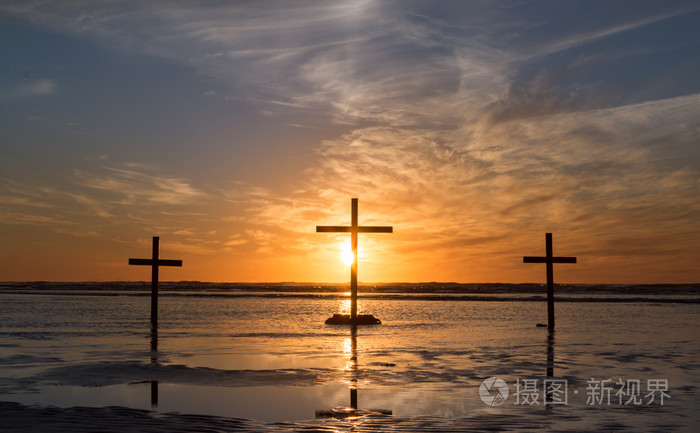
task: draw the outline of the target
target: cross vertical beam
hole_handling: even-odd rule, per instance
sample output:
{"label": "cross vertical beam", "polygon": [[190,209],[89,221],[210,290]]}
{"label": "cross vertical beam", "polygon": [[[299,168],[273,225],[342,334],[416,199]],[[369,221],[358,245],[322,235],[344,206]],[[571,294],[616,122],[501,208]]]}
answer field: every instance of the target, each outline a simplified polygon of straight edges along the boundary
{"label": "cross vertical beam", "polygon": [[151,323],[153,328],[157,328],[158,318],[158,285],[159,273],[158,271],[160,266],[173,266],[182,267],[182,260],[169,260],[159,259],[159,237],[154,236],[153,238],[152,259],[138,259],[130,258],[128,263],[131,265],[143,265],[152,267],[151,298]]}
{"label": "cross vertical beam", "polygon": [[351,233],[351,245],[353,260],[351,267],[351,312],[350,319],[352,323],[357,323],[357,277],[358,261],[357,257],[358,245],[358,233],[393,233],[393,227],[389,226],[358,226],[358,198],[351,198],[351,226],[316,226],[316,232],[347,233]]}
{"label": "cross vertical beam", "polygon": [[159,267],[157,264],[159,256],[159,237],[153,237],[152,256],[152,272],[151,295],[151,322],[155,327],[157,323],[158,309],[158,297]]}
{"label": "cross vertical beam", "polygon": [[358,261],[358,198],[351,198],[351,247],[353,259],[351,266],[351,320],[355,320],[357,315],[357,283]]}
{"label": "cross vertical beam", "polygon": [[547,259],[546,266],[547,290],[548,316],[548,328],[553,331],[554,327],[555,319],[554,310],[554,292],[553,288],[554,284],[553,273],[553,258],[552,233],[546,233],[546,255]]}
{"label": "cross vertical beam", "polygon": [[523,257],[523,263],[546,263],[547,283],[547,294],[548,316],[548,327],[550,332],[553,332],[555,327],[554,302],[554,291],[553,268],[553,263],[576,263],[576,257],[553,257],[552,237],[552,233],[546,233],[546,257],[539,257],[527,256]]}

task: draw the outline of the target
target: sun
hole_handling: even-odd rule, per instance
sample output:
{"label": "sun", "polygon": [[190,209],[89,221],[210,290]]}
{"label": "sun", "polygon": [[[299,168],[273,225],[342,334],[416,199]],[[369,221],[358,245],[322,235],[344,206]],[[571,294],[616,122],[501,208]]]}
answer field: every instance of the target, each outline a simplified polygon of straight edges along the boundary
{"label": "sun", "polygon": [[347,266],[351,266],[353,264],[353,260],[354,260],[352,251],[350,243],[344,242],[340,244],[340,258],[343,263]]}

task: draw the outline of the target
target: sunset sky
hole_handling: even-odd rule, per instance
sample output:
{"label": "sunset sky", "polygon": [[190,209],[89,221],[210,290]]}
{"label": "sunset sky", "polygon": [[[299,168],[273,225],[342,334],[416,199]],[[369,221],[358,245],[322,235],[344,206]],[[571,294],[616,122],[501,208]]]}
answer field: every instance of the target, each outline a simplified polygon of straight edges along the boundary
{"label": "sunset sky", "polygon": [[348,282],[348,269],[341,256],[348,234],[315,233],[315,225],[349,225],[351,197],[359,197],[359,224],[393,226],[394,234],[360,234],[359,281],[543,282],[544,266],[521,263],[523,255],[543,255],[545,232],[553,232],[555,255],[578,256],[578,263],[555,266],[558,283],[625,283],[700,282],[700,4],[696,1],[119,1],[1,1],[0,8],[0,280],[149,280],[148,269],[127,266],[128,257],[149,258],[152,235],[161,236],[161,258],[184,260],[184,267],[161,270],[163,280]]}

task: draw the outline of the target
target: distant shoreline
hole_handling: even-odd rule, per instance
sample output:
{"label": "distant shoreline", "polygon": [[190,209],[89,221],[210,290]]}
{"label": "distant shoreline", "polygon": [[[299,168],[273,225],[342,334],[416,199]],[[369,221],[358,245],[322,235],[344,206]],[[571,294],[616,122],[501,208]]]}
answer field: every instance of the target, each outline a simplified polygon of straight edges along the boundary
{"label": "distant shoreline", "polygon": [[[359,297],[364,300],[389,300],[471,302],[546,302],[545,286],[541,284],[511,284],[397,283],[393,284],[369,284],[360,286]],[[337,284],[261,283],[257,284],[237,283],[165,282],[160,284],[159,297],[206,298],[247,298],[346,299],[349,295],[347,285]],[[598,285],[574,285],[560,284],[555,286],[556,302],[659,303],[678,303],[693,304],[700,303],[700,284]],[[150,296],[150,282],[71,283],[27,282],[23,283],[0,283],[0,295],[98,296]]]}

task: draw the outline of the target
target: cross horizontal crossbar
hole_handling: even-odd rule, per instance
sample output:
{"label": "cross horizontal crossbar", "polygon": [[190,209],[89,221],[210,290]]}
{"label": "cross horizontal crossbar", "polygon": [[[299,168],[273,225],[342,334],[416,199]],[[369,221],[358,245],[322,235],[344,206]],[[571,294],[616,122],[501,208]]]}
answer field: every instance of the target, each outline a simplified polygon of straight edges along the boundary
{"label": "cross horizontal crossbar", "polygon": [[[155,261],[155,265],[160,266],[173,266],[182,267],[182,260],[171,260],[159,259]],[[137,259],[129,258],[129,265],[139,265],[154,266],[154,259]]]}
{"label": "cross horizontal crossbar", "polygon": [[552,257],[550,258],[546,257],[542,257],[524,256],[523,259],[523,263],[549,263],[547,262],[556,263],[576,263],[576,257]]}
{"label": "cross horizontal crossbar", "polygon": [[[358,226],[356,230],[360,233],[393,233],[393,226]],[[348,233],[354,231],[352,226],[316,226],[316,232],[329,232]]]}

